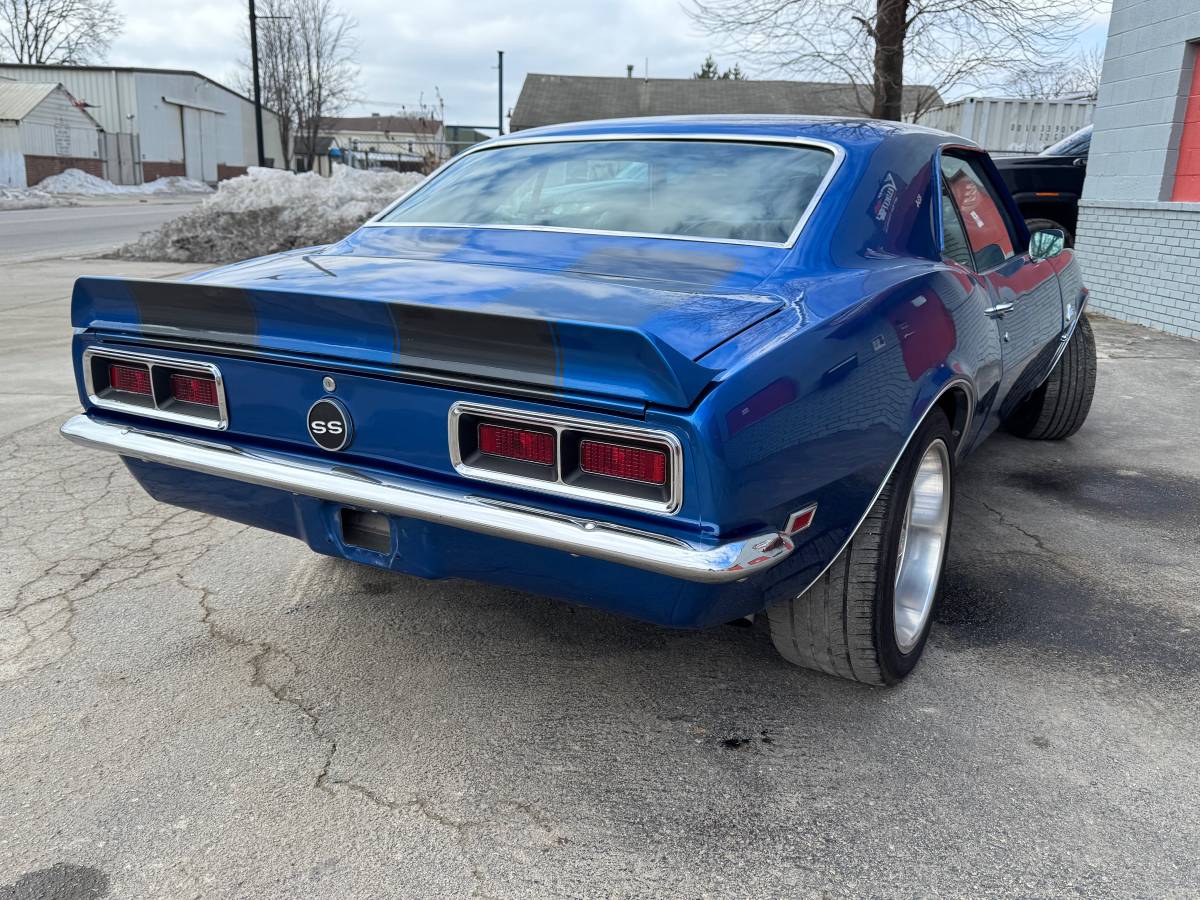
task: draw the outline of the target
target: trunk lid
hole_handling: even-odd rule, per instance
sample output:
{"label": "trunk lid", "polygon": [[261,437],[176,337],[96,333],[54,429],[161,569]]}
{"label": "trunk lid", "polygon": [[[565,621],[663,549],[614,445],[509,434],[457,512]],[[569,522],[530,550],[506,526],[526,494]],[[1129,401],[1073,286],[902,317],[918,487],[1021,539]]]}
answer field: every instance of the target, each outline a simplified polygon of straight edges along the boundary
{"label": "trunk lid", "polygon": [[440,259],[380,259],[354,255],[298,252],[218,270],[178,282],[83,277],[76,282],[71,318],[75,328],[307,355],[330,363],[341,360],[382,365],[416,374],[427,372],[532,386],[552,392],[595,394],[677,407],[688,407],[718,373],[695,360],[784,306],[778,297],[741,291],[731,292],[569,271],[553,271]]}

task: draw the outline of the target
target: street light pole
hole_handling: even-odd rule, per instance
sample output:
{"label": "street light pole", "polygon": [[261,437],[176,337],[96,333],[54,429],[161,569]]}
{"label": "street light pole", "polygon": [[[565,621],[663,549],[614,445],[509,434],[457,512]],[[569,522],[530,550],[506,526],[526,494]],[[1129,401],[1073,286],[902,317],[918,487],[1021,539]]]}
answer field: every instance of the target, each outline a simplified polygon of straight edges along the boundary
{"label": "street light pole", "polygon": [[261,93],[257,31],[257,18],[255,4],[255,0],[249,0],[249,18],[252,64],[253,97],[255,114],[258,166],[266,168],[266,162],[264,146]]}
{"label": "street light pole", "polygon": [[504,135],[504,109],[503,90],[504,86],[503,75],[503,63],[504,51],[498,51],[498,135]]}

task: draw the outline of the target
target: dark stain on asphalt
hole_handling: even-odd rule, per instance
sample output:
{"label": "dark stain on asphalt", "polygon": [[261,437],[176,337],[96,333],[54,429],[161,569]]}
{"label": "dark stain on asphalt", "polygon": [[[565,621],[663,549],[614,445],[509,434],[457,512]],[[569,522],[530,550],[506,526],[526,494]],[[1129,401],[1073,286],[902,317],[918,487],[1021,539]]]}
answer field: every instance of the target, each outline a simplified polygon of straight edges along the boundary
{"label": "dark stain on asphalt", "polygon": [[1188,623],[1145,598],[1123,596],[1108,585],[1093,584],[1081,579],[1072,579],[1048,562],[1022,557],[997,556],[987,561],[1006,563],[1002,569],[953,565],[947,569],[935,618],[937,627],[934,638],[949,650],[1008,644],[1022,645],[1051,655],[1068,654],[1074,661],[1085,659],[1095,670],[1120,674],[1149,668],[1163,674],[1193,679],[1200,668],[1200,651],[1195,640],[1195,622]]}
{"label": "dark stain on asphalt", "polygon": [[98,869],[64,863],[57,863],[51,867],[27,873],[11,884],[0,885],[0,900],[96,900],[107,895],[109,888],[109,876]]}
{"label": "dark stain on asphalt", "polygon": [[1161,524],[1193,525],[1200,521],[1200,481],[1153,470],[1139,470],[1135,465],[1119,470],[1103,467],[1051,464],[1006,474],[1004,481],[1010,486],[1051,499],[1090,515],[1130,518]]}

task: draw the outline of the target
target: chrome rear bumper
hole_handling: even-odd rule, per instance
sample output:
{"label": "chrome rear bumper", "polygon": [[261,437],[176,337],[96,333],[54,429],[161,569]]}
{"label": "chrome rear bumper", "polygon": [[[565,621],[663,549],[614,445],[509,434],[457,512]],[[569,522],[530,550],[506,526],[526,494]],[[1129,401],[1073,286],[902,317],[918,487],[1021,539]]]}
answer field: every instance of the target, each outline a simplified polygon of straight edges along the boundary
{"label": "chrome rear bumper", "polygon": [[415,484],[397,478],[380,476],[329,463],[306,461],[271,453],[244,450],[218,441],[187,438],[115,424],[77,414],[61,426],[63,436],[80,445],[125,456],[382,513],[404,516],[615,563],[689,581],[712,583],[734,582],[772,567],[792,553],[795,544],[783,533],[769,532],[748,539],[701,547],[678,539],[602,521],[564,515],[517,504]]}

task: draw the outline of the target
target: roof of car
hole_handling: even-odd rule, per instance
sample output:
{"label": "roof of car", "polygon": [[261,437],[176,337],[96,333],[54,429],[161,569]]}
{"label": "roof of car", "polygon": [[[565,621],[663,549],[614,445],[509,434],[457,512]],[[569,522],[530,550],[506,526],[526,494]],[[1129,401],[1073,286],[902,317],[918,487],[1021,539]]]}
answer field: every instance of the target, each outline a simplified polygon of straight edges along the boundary
{"label": "roof of car", "polygon": [[942,141],[965,142],[962,138],[915,124],[850,117],[771,115],[703,115],[697,116],[643,117],[567,123],[518,131],[497,140],[517,142],[532,139],[611,135],[628,135],[793,138],[820,140],[842,145],[877,144],[893,136],[921,134]]}

